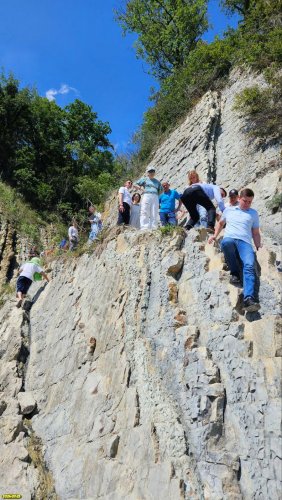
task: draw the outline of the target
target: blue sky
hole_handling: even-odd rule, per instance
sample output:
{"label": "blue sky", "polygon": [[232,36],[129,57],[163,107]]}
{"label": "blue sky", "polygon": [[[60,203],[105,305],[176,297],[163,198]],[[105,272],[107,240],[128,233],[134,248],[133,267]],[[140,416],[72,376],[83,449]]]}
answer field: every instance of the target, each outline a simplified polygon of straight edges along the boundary
{"label": "blue sky", "polygon": [[[49,90],[49,98],[55,98],[59,106],[64,106],[77,97],[91,105],[102,121],[109,121],[112,129],[111,140],[118,152],[126,151],[132,135],[141,123],[143,114],[149,105],[150,87],[157,85],[149,74],[145,63],[136,59],[133,46],[134,36],[122,37],[121,29],[114,19],[113,10],[120,5],[120,0],[25,0],[0,0],[0,65],[7,73],[12,71],[22,84],[36,86],[40,95],[44,96]],[[235,26],[237,22],[236,18],[228,18],[220,11],[217,0],[210,0],[209,15],[214,28],[203,37],[209,42],[215,34],[222,34],[227,25]]]}

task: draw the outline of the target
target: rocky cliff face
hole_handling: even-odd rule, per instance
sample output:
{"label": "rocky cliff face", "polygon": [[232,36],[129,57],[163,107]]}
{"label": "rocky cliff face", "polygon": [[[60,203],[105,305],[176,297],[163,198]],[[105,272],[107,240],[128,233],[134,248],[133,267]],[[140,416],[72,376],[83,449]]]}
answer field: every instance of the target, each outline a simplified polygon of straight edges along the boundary
{"label": "rocky cliff face", "polygon": [[256,191],[256,206],[261,214],[266,246],[259,251],[261,312],[244,316],[241,306],[241,290],[229,285],[229,277],[219,250],[208,245],[205,230],[193,230],[186,239],[180,229],[164,238],[158,231],[141,233],[134,230],[113,229],[93,254],[76,259],[59,260],[53,264],[52,281],[47,286],[33,285],[33,302],[27,301],[24,311],[16,309],[10,300],[0,311],[0,394],[0,492],[20,492],[24,499],[160,499],[170,500],[185,499],[278,499],[281,468],[281,447],[279,443],[280,399],[280,374],[282,350],[277,259],[278,216],[268,212],[265,201],[275,194],[279,176],[276,147],[270,145],[263,151],[247,144],[242,128],[245,124],[232,111],[233,94],[251,81],[249,76],[232,81],[222,94],[208,93],[182,125],[159,149],[153,161],[161,178],[167,177],[176,189],[185,186],[187,169],[197,167],[203,178],[215,180],[226,188],[248,186]]}

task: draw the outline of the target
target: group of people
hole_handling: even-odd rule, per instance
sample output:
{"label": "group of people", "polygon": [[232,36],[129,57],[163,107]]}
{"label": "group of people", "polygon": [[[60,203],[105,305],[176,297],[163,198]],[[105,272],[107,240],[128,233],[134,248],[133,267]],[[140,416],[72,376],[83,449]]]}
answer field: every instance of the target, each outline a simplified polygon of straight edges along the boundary
{"label": "group of people", "polygon": [[[88,208],[89,214],[88,219],[87,219],[91,226],[89,235],[88,240],[88,244],[91,245],[97,238],[103,227],[101,215],[100,213],[96,211],[96,207],[94,205],[90,205],[89,210]],[[76,221],[77,220],[73,220],[71,225],[68,230],[68,237],[69,243],[68,241],[69,251],[73,251],[77,248],[79,240],[78,225]],[[62,240],[59,247],[63,250],[67,249],[67,240]]]}
{"label": "group of people", "polygon": [[[188,231],[199,225],[205,226],[210,234],[208,242],[212,244],[225,226],[225,233],[220,246],[231,274],[230,283],[234,285],[241,285],[240,261],[243,269],[243,283],[244,305],[245,310],[249,312],[256,312],[260,307],[256,297],[255,287],[256,277],[255,265],[256,259],[252,243],[253,241],[257,250],[261,247],[261,239],[259,227],[259,217],[257,211],[251,208],[255,193],[251,189],[245,188],[240,193],[235,189],[229,190],[229,202],[225,204],[223,199],[227,197],[227,190],[214,184],[205,183],[200,181],[198,173],[194,170],[188,171],[188,185],[182,193],[170,188],[168,180],[161,182],[155,178],[155,170],[152,166],[146,170],[147,176],[141,178],[133,184],[132,180],[127,180],[119,190],[118,196],[119,208],[117,225],[131,225],[141,230],[156,229],[159,223],[163,226],[168,225],[176,226],[179,221],[187,210],[189,217],[183,228]],[[142,198],[140,193],[129,193],[132,188],[136,190],[142,190]],[[216,201],[217,208],[212,201]]]}
{"label": "group of people", "polygon": [[[256,276],[255,265],[256,259],[253,247],[253,241],[257,251],[261,246],[261,239],[259,225],[259,217],[257,211],[251,208],[255,193],[249,188],[242,189],[240,193],[235,189],[229,190],[229,202],[225,205],[224,200],[227,196],[226,190],[216,185],[201,182],[198,173],[194,170],[188,171],[188,185],[182,194],[171,188],[168,181],[161,182],[155,178],[155,171],[154,167],[148,167],[146,176],[141,178],[134,183],[128,179],[118,192],[119,211],[117,224],[131,225],[139,230],[156,229],[159,223],[163,226],[167,225],[176,226],[179,219],[183,218],[186,209],[188,215],[184,229],[188,231],[199,225],[206,227],[210,235],[207,243],[212,244],[220,234],[221,230],[225,228],[224,236],[221,242],[221,248],[231,274],[230,283],[234,285],[241,285],[241,267],[242,265],[244,304],[245,310],[249,312],[257,311],[260,307],[255,290]],[[20,307],[33,280],[45,278],[49,282],[48,277],[42,268],[37,250],[34,246],[29,255],[29,261],[20,267],[17,283],[17,307]],[[97,239],[98,235],[102,228],[101,215],[92,204],[89,208],[88,222],[91,226],[88,242],[90,244]],[[74,220],[68,231],[69,248],[72,252],[77,246],[79,240],[77,224]],[[142,196],[137,192],[131,194],[131,188],[143,191]],[[213,204],[215,199],[217,207]]]}

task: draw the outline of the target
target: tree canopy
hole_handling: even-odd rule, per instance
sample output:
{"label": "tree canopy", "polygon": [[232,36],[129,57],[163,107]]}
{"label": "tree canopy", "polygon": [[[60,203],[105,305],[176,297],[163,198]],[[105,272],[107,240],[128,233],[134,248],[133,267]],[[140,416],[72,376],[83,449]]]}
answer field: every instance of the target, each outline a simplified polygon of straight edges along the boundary
{"label": "tree canopy", "polygon": [[117,18],[123,29],[124,33],[130,32],[134,32],[138,34],[138,39],[136,43],[136,48],[138,57],[145,59],[152,67],[154,73],[157,77],[162,78],[172,74],[173,70],[182,66],[191,51],[195,48],[198,41],[201,37],[208,27],[207,14],[207,0],[128,0],[124,9],[119,9],[116,14]]}
{"label": "tree canopy", "polygon": [[108,136],[111,131],[109,123],[100,121],[90,106],[77,99],[63,109],[55,103],[39,96],[35,89],[20,88],[20,83],[11,75],[6,77],[3,73],[0,78],[0,175],[3,180],[18,190],[33,207],[49,212],[58,211],[63,215],[69,215],[69,213],[82,207],[84,198],[90,198],[96,203],[100,203],[105,193],[114,185],[121,173],[121,166],[114,157]]}

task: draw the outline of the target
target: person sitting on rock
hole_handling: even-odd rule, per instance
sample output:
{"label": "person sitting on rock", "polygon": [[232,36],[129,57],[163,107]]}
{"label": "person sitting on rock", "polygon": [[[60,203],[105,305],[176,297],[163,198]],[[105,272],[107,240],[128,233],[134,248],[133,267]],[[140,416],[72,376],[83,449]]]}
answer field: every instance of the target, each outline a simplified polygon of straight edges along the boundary
{"label": "person sitting on rock", "polygon": [[258,251],[261,246],[261,239],[259,225],[259,217],[257,211],[251,208],[254,196],[254,192],[251,189],[245,188],[240,193],[238,206],[227,207],[216,227],[214,235],[210,236],[208,242],[213,243],[226,223],[225,233],[221,245],[227,264],[231,274],[230,282],[233,284],[240,284],[240,270],[238,263],[237,257],[239,254],[243,267],[243,283],[244,305],[246,311],[251,312],[257,311],[260,307],[259,303],[255,299],[255,282],[256,278],[255,269],[255,253],[252,246],[252,238]]}
{"label": "person sitting on rock", "polygon": [[[180,210],[182,203],[180,199],[180,194],[176,190],[170,189],[170,184],[166,181],[162,182],[163,192],[160,196],[159,199],[160,211],[159,209],[161,225],[163,226],[168,225],[176,226],[177,224],[176,215],[176,211]],[[178,209],[175,208],[175,200],[179,200]]]}
{"label": "person sitting on rock", "polygon": [[198,183],[193,183],[187,188],[185,190],[181,197],[182,202],[189,212],[190,218],[188,222],[184,227],[186,230],[190,230],[196,225],[199,220],[199,213],[197,209],[197,205],[203,206],[207,211],[207,228],[208,232],[213,232],[214,230],[216,215],[216,210],[211,200],[215,199],[221,212],[223,212],[225,208],[219,186],[212,184],[203,183],[197,182]]}
{"label": "person sitting on rock", "polygon": [[47,275],[41,267],[41,260],[37,257],[33,257],[30,261],[25,263],[20,266],[19,272],[20,274],[17,280],[16,286],[16,290],[17,302],[16,307],[20,308],[23,300],[26,296],[29,289],[33,281],[35,281],[35,274],[37,273],[41,275],[49,283],[49,279]]}
{"label": "person sitting on rock", "polygon": [[132,186],[132,182],[130,179],[125,182],[124,186],[120,187],[118,193],[119,209],[117,225],[129,225],[130,219],[130,211],[132,203],[131,195],[129,191],[129,190]]}
{"label": "person sitting on rock", "polygon": [[160,181],[154,178],[155,174],[155,168],[151,166],[146,169],[147,176],[143,177],[136,181],[134,186],[137,190],[141,187],[145,188],[144,189],[144,194],[142,198],[140,216],[140,230],[151,229],[157,229],[158,225],[159,196],[163,190]]}

